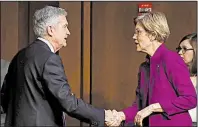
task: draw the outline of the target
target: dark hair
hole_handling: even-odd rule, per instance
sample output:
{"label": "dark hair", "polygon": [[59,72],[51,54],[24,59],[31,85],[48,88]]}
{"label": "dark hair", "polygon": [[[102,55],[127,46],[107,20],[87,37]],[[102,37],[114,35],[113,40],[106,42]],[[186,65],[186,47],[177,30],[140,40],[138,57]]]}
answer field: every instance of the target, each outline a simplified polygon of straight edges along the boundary
{"label": "dark hair", "polygon": [[188,66],[189,66],[189,69],[191,76],[197,75],[197,33],[191,33],[193,34],[189,34],[183,37],[180,42],[179,45],[180,45],[182,41],[187,40],[189,40],[190,44],[193,48],[194,54],[193,58],[191,62]]}

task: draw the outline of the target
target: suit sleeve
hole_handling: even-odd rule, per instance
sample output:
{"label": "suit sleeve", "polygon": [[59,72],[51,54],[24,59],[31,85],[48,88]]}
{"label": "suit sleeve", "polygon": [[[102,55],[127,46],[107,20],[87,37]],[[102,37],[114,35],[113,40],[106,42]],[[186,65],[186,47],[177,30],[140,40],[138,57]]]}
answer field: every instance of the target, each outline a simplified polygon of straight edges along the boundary
{"label": "suit sleeve", "polygon": [[[91,124],[102,126],[104,126],[104,109],[101,109],[93,107],[93,106],[86,103],[81,99],[76,98],[72,93],[69,85],[66,78],[63,65],[61,59],[58,55],[54,54],[49,57],[44,66],[43,74],[43,78],[46,86],[49,90],[52,95],[56,98],[62,107],[61,108],[71,116],[81,120],[88,120],[92,123]],[[86,122],[88,121],[83,121]]]}
{"label": "suit sleeve", "polygon": [[175,114],[184,112],[197,106],[197,98],[195,89],[190,79],[190,75],[187,67],[183,60],[177,55],[172,55],[172,57],[170,57],[166,58],[165,63],[165,68],[167,73],[167,77],[169,80],[175,87],[178,94],[179,95],[175,98],[170,98],[170,100],[166,102],[159,102],[166,115],[170,116]]}

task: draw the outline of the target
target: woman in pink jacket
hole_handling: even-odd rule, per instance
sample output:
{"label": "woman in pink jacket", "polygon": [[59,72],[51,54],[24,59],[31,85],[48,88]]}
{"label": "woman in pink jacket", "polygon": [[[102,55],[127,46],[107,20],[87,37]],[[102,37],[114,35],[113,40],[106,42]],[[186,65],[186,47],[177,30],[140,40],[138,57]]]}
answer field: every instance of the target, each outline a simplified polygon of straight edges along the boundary
{"label": "woman in pink jacket", "polygon": [[134,103],[129,107],[119,112],[114,111],[113,114],[118,118],[111,119],[105,123],[109,126],[114,126],[119,125],[121,121],[132,122],[136,125],[145,126],[192,126],[192,121],[189,114],[188,110],[195,108],[197,104],[197,99],[196,92],[190,79],[190,74],[186,65],[180,56],[175,52],[171,51],[164,45],[170,33],[168,25],[166,18],[164,14],[159,12],[150,12],[145,14],[144,14],[137,17],[134,22],[135,24],[135,32],[133,38],[138,52],[146,53],[149,57],[149,61],[146,63],[149,63],[148,69],[145,68],[146,66],[141,65],[139,71],[139,79],[138,86],[136,90],[136,99]]}

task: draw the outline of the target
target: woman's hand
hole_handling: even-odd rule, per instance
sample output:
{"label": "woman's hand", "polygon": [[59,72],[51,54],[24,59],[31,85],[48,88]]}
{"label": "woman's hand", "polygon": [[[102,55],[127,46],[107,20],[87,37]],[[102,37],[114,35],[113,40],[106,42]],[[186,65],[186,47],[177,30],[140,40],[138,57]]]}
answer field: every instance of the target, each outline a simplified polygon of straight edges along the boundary
{"label": "woman's hand", "polygon": [[136,125],[142,126],[142,122],[144,118],[145,118],[154,112],[164,112],[162,108],[159,103],[154,103],[156,104],[152,104],[143,109],[137,113],[135,117],[134,122]]}
{"label": "woman's hand", "polygon": [[152,109],[150,105],[148,106],[147,107],[143,109],[138,112],[137,113],[134,120],[135,125],[142,126],[142,122],[144,118],[145,118],[151,114],[152,114]]}

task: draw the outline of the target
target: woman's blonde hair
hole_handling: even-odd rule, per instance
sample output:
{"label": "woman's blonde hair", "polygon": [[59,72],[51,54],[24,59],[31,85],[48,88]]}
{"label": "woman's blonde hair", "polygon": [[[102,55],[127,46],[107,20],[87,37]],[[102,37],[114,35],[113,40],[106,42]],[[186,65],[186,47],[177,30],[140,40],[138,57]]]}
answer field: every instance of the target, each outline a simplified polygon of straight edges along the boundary
{"label": "woman's blonde hair", "polygon": [[148,33],[152,34],[155,38],[155,40],[159,41],[160,42],[165,42],[169,36],[170,34],[170,32],[168,24],[165,16],[164,13],[158,12],[148,12],[150,13],[146,13],[139,16],[134,19],[134,24],[140,23]]}

